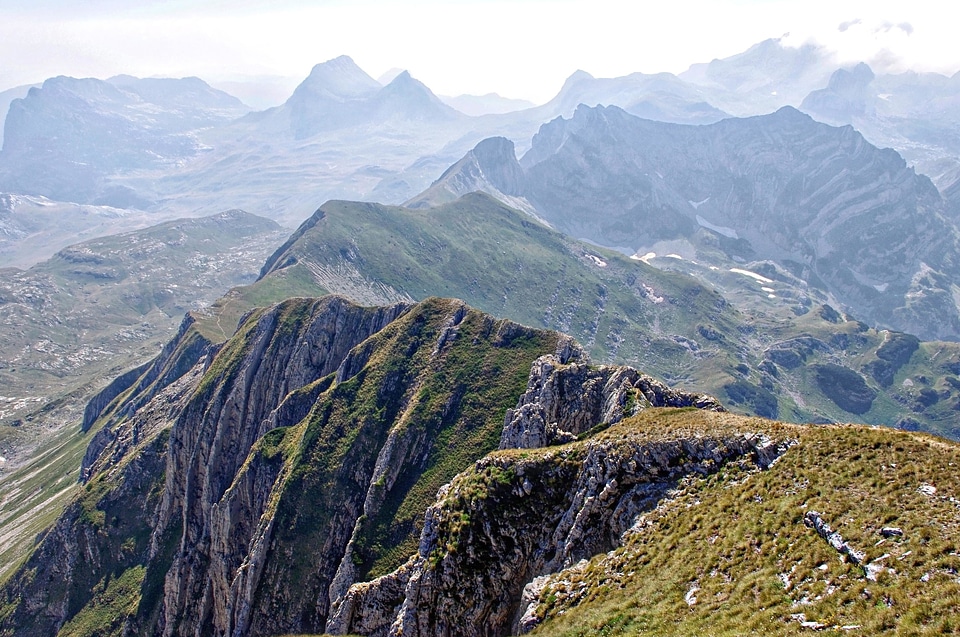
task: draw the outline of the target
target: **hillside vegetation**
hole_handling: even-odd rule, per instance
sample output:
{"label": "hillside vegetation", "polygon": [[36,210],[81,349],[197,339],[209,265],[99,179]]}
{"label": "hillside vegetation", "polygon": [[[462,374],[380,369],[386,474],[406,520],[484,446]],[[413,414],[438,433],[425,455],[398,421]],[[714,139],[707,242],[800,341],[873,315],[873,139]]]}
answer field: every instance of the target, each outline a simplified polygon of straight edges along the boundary
{"label": "hillside vegetation", "polygon": [[[825,299],[771,266],[756,273],[778,278],[765,283],[740,273],[709,270],[708,285],[684,273],[658,269],[615,252],[570,239],[485,194],[471,193],[451,203],[420,209],[341,201],[327,202],[267,262],[258,283],[232,291],[213,307],[221,327],[230,324],[251,306],[274,302],[293,294],[338,293],[368,304],[420,299],[433,295],[457,297],[484,311],[522,323],[572,334],[597,361],[629,364],[679,387],[714,394],[736,411],[796,422],[863,422],[930,431],[957,438],[956,415],[960,406],[960,346],[954,343],[920,342],[912,336],[873,328],[828,306]],[[775,286],[777,299],[767,299],[769,285]],[[839,373],[847,380],[841,384],[830,380]]]}

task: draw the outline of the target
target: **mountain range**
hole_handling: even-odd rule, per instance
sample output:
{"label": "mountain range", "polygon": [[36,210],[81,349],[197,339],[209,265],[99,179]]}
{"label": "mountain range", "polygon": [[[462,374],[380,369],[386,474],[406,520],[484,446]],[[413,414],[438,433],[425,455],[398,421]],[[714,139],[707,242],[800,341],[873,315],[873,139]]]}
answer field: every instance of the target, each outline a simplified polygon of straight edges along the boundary
{"label": "mountain range", "polygon": [[[559,634],[792,634],[814,630],[943,635],[958,628],[956,443],[918,431],[960,439],[960,312],[957,264],[960,167],[953,144],[956,77],[876,74],[865,64],[840,68],[822,49],[768,40],[739,55],[672,73],[600,79],[578,70],[548,104],[517,110],[487,95],[480,116],[458,111],[403,70],[375,81],[346,56],[317,65],[283,105],[257,112],[199,80],[55,78],[11,97],[0,163],[2,259],[29,269],[0,268],[0,273],[0,477],[0,635]],[[157,226],[65,246],[72,231],[102,232],[154,221]],[[205,217],[164,220],[241,206],[298,227],[292,234],[272,221],[235,209]]]}
{"label": "mountain range", "polygon": [[[540,125],[558,116],[571,117],[578,104],[616,106],[644,118],[675,123],[713,123],[728,116],[764,115],[785,105],[806,108],[819,119],[818,94],[829,89],[831,74],[853,74],[853,69],[840,68],[824,50],[810,45],[794,49],[773,38],[733,57],[693,66],[681,75],[637,73],[618,78],[595,78],[580,70],[572,74],[554,99],[543,105],[504,113],[471,116],[455,111],[409,74],[399,73],[384,87],[345,56],[317,65],[283,105],[240,118],[249,109],[195,80],[138,80],[120,77],[106,81],[60,78],[13,102],[6,126],[14,141],[0,156],[0,190],[73,202],[174,211],[181,215],[242,208],[295,226],[320,202],[331,198],[368,199],[397,204],[423,191],[439,173],[484,138],[504,135],[524,152]],[[955,118],[949,105],[955,82],[937,74],[913,76],[881,75],[869,84],[869,101],[894,110],[855,123],[869,142],[893,146],[944,189],[954,182]],[[32,122],[60,126],[54,120],[75,122],[55,138],[38,132]],[[832,114],[829,108],[822,114],[831,123],[854,123],[847,115]],[[197,99],[197,110],[183,109],[176,94]],[[167,81],[162,91],[142,87]],[[274,186],[270,192],[263,186],[267,177]],[[910,94],[925,95],[913,104]]]}
{"label": "mountain range", "polygon": [[636,118],[615,107],[581,108],[569,119],[559,118],[543,126],[519,162],[507,140],[480,145],[420,196],[406,203],[414,206],[443,201],[476,189],[503,195],[507,204],[522,199],[521,205],[553,227],[578,238],[640,256],[650,252],[674,251],[709,260],[703,241],[718,245],[727,262],[769,261],[834,298],[862,320],[934,339],[960,339],[960,318],[949,282],[958,280],[958,230],[954,211],[927,177],[914,173],[894,151],[877,149],[853,129],[826,126],[788,106],[768,116],[728,119],[707,126],[680,126]]}
{"label": "mountain range", "polygon": [[60,77],[46,80],[41,88],[31,88],[25,97],[11,101],[5,120],[3,149],[0,155],[0,181],[4,190],[22,194],[45,196],[56,200],[126,207],[144,207],[150,203],[128,188],[104,183],[104,178],[112,174],[155,166],[169,166],[194,155],[203,148],[192,131],[232,120],[249,110],[238,100],[210,87],[199,78],[169,79],[141,79],[118,75],[106,81]]}

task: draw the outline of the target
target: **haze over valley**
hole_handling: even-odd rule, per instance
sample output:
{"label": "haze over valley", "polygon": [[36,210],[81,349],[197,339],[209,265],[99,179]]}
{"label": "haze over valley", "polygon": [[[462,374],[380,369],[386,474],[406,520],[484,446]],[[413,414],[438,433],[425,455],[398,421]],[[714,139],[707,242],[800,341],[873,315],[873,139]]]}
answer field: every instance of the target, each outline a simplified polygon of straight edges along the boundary
{"label": "haze over valley", "polygon": [[[453,50],[424,50],[419,27],[380,3],[371,6],[407,25],[410,46],[359,18],[355,7],[249,4],[223,14],[215,6],[124,8],[103,0],[83,12],[62,6],[48,33],[73,33],[42,60],[0,71],[0,566],[0,635],[427,635],[772,633],[835,629],[861,634],[953,632],[960,607],[956,466],[960,450],[960,62],[930,54],[942,31],[923,2],[910,13],[882,6],[825,26],[790,3],[764,6],[700,56],[703,25],[676,32],[685,50],[662,42],[662,67],[655,69],[650,41],[633,68],[613,25],[605,43],[592,33],[562,52],[539,32],[507,52],[463,34],[459,69]],[[587,26],[611,23],[617,4],[533,3],[516,7],[514,28],[537,16],[563,36],[574,8]],[[290,61],[306,18],[328,21],[330,37],[312,52],[353,37],[358,51],[334,50],[294,78]],[[219,31],[190,44],[163,28],[200,29],[216,17],[239,37],[261,31],[243,53]],[[472,0],[461,7],[429,6],[443,20],[491,21],[504,8]],[[27,4],[15,2],[7,18],[25,29],[46,23]],[[146,44],[175,41],[184,49],[157,57]],[[229,71],[212,55],[217,43],[236,60]],[[368,40],[377,33],[394,49],[395,61]],[[101,48],[70,49],[98,33]],[[659,8],[664,30],[682,16]],[[192,52],[198,71],[162,72],[180,68]],[[290,23],[287,45],[270,28]],[[769,36],[789,18],[798,31]],[[586,63],[555,69],[579,51]],[[542,75],[528,71],[539,45]],[[128,69],[105,51],[126,50]],[[45,70],[62,49],[64,70]]]}

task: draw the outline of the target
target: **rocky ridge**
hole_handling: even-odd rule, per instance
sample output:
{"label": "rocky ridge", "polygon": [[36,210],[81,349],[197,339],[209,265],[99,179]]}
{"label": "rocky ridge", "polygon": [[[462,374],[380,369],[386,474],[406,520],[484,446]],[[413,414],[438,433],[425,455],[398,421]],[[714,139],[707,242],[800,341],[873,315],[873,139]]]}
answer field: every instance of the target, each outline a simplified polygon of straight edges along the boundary
{"label": "rocky ridge", "polygon": [[[626,368],[589,368],[582,349],[567,337],[495,320],[454,301],[435,300],[380,308],[360,308],[334,296],[319,300],[295,299],[246,317],[236,336],[220,348],[192,339],[193,325],[186,321],[177,340],[132,385],[101,410],[95,426],[101,427],[84,461],[85,486],[29,560],[4,588],[3,634],[37,635],[91,621],[92,610],[136,590],[140,593],[117,612],[116,634],[272,634],[285,631],[319,631],[337,616],[352,585],[398,567],[415,553],[421,530],[431,528],[430,516],[423,517],[438,488],[501,442],[507,410],[528,385],[527,413],[537,388],[558,387],[556,369],[573,397],[578,379],[589,379],[606,401],[606,416],[616,420],[660,399],[719,408],[712,400],[671,390]],[[136,514],[117,517],[127,498],[137,498]],[[606,393],[597,378],[621,378]],[[79,563],[71,558],[77,550],[90,558]],[[42,606],[46,610],[35,620],[23,621]],[[642,388],[647,399],[627,400]]]}
{"label": "rocky ridge", "polygon": [[541,578],[618,546],[641,514],[656,507],[686,475],[709,475],[730,461],[749,461],[764,469],[789,447],[787,442],[776,443],[762,436],[711,436],[653,442],[621,431],[616,438],[600,438],[528,455],[503,452],[486,457],[439,492],[437,505],[428,510],[417,556],[392,575],[352,587],[326,630],[338,634],[440,636],[454,630],[465,635],[508,635],[532,628],[520,603],[525,588]]}

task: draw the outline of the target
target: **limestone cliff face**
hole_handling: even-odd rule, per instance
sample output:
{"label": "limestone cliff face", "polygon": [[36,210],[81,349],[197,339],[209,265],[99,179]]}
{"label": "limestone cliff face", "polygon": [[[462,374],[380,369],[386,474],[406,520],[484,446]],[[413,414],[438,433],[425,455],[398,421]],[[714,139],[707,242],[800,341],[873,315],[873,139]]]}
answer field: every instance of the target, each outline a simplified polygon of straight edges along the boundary
{"label": "limestone cliff face", "polygon": [[573,352],[562,358],[552,355],[541,357],[532,367],[527,390],[521,397],[516,408],[508,411],[499,449],[534,448],[569,442],[596,426],[614,424],[648,407],[693,407],[723,412],[723,406],[713,397],[676,390],[627,366],[591,366],[581,352]]}
{"label": "limestone cliff face", "polygon": [[[240,491],[249,499],[234,503],[226,492],[234,483],[255,442],[271,428],[296,424],[272,415],[290,393],[336,371],[351,348],[377,332],[407,309],[403,304],[366,311],[337,298],[314,302],[294,300],[247,320],[242,338],[232,340],[217,361],[222,365],[201,385],[171,431],[166,483],[155,538],[174,525],[183,524],[181,545],[167,571],[161,624],[166,634],[174,634],[178,625],[225,628],[217,625],[224,608],[213,608],[213,600],[224,601],[216,592],[228,591],[236,569],[242,563],[277,474],[276,468],[256,467],[243,473],[241,485],[251,489]],[[276,415],[297,415],[289,407]],[[239,514],[239,525],[230,524],[233,514]]]}
{"label": "limestone cliff face", "polygon": [[[727,119],[699,127],[639,119],[616,107],[581,107],[570,118],[558,118],[542,126],[520,162],[502,145],[486,139],[410,205],[441,203],[470,190],[482,190],[538,217],[565,234],[631,253],[671,251],[662,242],[686,241],[705,258],[719,244],[725,264],[770,260],[805,282],[835,297],[859,319],[916,334],[925,339],[960,339],[960,310],[951,295],[949,282],[960,276],[960,232],[950,206],[927,177],[917,174],[895,151],[874,146],[849,125],[838,128],[822,124],[791,107],[758,117]],[[500,151],[480,153],[485,144]]]}
{"label": "limestone cliff face", "polygon": [[[351,584],[394,569],[415,552],[426,510],[440,486],[498,445],[506,409],[517,402],[535,358],[572,349],[570,338],[492,318],[455,301],[431,299],[419,304],[363,309],[335,296],[319,300],[294,299],[246,317],[234,338],[218,350],[210,348],[183,374],[143,373],[164,381],[143,386],[150,398],[128,415],[123,405],[137,404],[138,392],[125,392],[105,410],[97,424],[103,428],[86,456],[83,492],[38,547],[30,562],[2,589],[7,612],[0,622],[0,634],[44,635],[97,621],[93,609],[116,604],[114,625],[97,627],[117,634],[252,635],[321,631]],[[185,331],[168,350],[184,353]],[[167,368],[177,356],[159,358]],[[40,611],[42,620],[27,619]]]}
{"label": "limestone cliff face", "polygon": [[[81,481],[86,481],[102,466],[106,448],[111,448],[112,462],[117,462],[142,437],[137,425],[131,419],[139,410],[190,372],[199,364],[205,369],[219,349],[196,329],[194,316],[188,314],[184,319],[175,337],[166,344],[155,359],[118,377],[89,401],[84,412],[82,428],[86,432],[100,420],[99,429],[88,446],[81,467]],[[152,405],[150,410],[155,412],[158,406]]]}
{"label": "limestone cliff face", "polygon": [[369,583],[354,585],[327,630],[342,634],[426,636],[431,635],[509,635],[532,625],[522,621],[525,608],[520,604],[525,588],[544,576],[616,547],[641,514],[656,507],[685,476],[710,474],[728,462],[737,461],[767,466],[787,449],[788,443],[748,433],[718,433],[714,436],[676,435],[658,438],[636,428],[616,427],[588,441],[530,452],[502,451],[482,459],[438,493],[438,504],[428,509],[417,555],[394,573]]}

